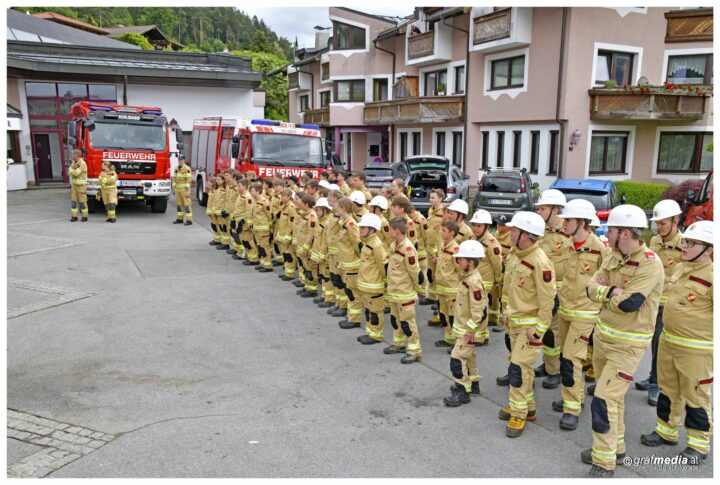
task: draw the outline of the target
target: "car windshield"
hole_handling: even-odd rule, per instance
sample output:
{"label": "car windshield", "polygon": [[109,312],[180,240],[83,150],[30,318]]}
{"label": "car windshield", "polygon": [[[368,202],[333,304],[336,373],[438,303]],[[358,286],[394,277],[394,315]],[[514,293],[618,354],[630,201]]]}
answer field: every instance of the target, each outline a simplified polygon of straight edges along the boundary
{"label": "car windshield", "polygon": [[275,161],[285,165],[299,166],[322,167],[324,163],[322,139],[317,137],[270,133],[253,133],[252,140],[253,158],[258,159],[258,163],[262,164],[263,160]]}
{"label": "car windshield", "polygon": [[392,176],[392,169],[388,168],[367,167],[363,170],[367,176],[379,177],[383,177]]}
{"label": "car windshield", "polygon": [[609,206],[609,202],[608,193],[588,191],[572,191],[562,190],[566,197],[567,201],[578,199],[586,200],[592,203],[596,210],[601,210],[612,209]]}
{"label": "car windshield", "polygon": [[166,125],[164,124],[111,121],[103,120],[105,121],[95,121],[95,128],[90,134],[90,143],[93,148],[138,149],[144,150],[161,151],[166,148]]}
{"label": "car windshield", "polygon": [[482,182],[484,192],[513,192],[518,193],[521,189],[521,179],[517,177],[511,177],[495,176],[489,177],[485,176]]}

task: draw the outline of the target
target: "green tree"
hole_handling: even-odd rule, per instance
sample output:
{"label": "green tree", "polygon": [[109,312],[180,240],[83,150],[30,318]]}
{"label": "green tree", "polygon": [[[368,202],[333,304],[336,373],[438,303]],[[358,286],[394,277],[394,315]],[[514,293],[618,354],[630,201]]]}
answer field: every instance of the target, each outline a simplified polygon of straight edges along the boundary
{"label": "green tree", "polygon": [[232,51],[233,54],[252,58],[252,66],[254,70],[263,74],[263,80],[261,81],[260,88],[265,90],[266,99],[265,116],[269,119],[288,121],[288,103],[287,82],[284,76],[278,74],[271,77],[265,77],[266,73],[284,66],[289,63],[283,58],[270,53],[243,50],[241,51]]}
{"label": "green tree", "polygon": [[153,47],[148,41],[145,37],[140,34],[132,32],[126,32],[113,38],[119,41],[124,42],[138,46],[145,50],[153,50]]}

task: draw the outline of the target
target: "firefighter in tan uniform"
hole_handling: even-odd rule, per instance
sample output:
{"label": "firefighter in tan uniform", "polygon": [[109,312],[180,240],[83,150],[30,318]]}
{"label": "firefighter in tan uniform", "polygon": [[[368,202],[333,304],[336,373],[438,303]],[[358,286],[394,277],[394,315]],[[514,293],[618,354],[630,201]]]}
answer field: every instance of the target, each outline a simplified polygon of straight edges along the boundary
{"label": "firefighter in tan uniform", "polygon": [[211,223],[211,228],[213,232],[212,240],[208,244],[212,246],[219,246],[221,243],[221,237],[218,220],[215,209],[217,204],[218,186],[218,178],[216,177],[212,176],[208,178],[208,196],[206,208],[206,213],[210,219]]}
{"label": "firefighter in tan uniform", "polygon": [[365,206],[366,202],[365,194],[360,191],[354,191],[350,194],[349,198],[353,204],[352,205],[352,216],[358,223],[364,214],[369,213]]}
{"label": "firefighter in tan uniform", "polygon": [[648,404],[656,407],[659,393],[657,381],[657,354],[660,337],[663,327],[663,310],[667,297],[666,293],[673,275],[679,263],[682,250],[680,246],[681,235],[678,229],[680,215],[682,211],[677,202],[671,199],[659,201],[654,207],[653,216],[649,220],[655,222],[658,233],[650,240],[649,248],[657,254],[663,265],[665,276],[664,290],[660,302],[660,306],[656,320],[656,324],[651,347],[652,356],[650,376],[643,381],[635,382],[635,387],[640,390],[648,390]]}
{"label": "firefighter in tan uniform", "polygon": [[82,151],[75,148],[72,152],[72,158],[73,162],[69,165],[68,171],[71,187],[71,222],[77,221],[78,211],[78,207],[80,212],[82,222],[87,221],[88,214],[87,199],[87,166],[82,157]]}
{"label": "firefighter in tan uniform", "polygon": [[557,273],[562,277],[564,282],[558,293],[560,304],[558,311],[559,329],[559,341],[562,349],[560,367],[562,387],[562,400],[552,402],[553,411],[564,413],[559,423],[560,429],[572,431],[576,429],[583,405],[585,380],[583,373],[583,362],[587,356],[590,337],[600,312],[600,304],[587,298],[586,288],[589,281],[600,268],[609,252],[602,242],[592,233],[589,225],[596,211],[592,203],[583,199],[576,199],[568,202],[561,216],[563,220],[563,233],[570,237],[563,244],[563,264],[559,266]]}
{"label": "firefighter in tan uniform", "polygon": [[[568,238],[562,233],[562,220],[559,216],[562,209],[566,204],[566,199],[563,193],[555,189],[550,189],[543,192],[535,206],[535,212],[541,215],[546,225],[545,234],[537,243],[550,259],[557,274],[561,270],[557,267],[562,263],[562,247]],[[557,312],[558,301],[556,299],[551,326],[545,334],[543,341],[543,363],[535,371],[536,377],[545,377],[542,384],[544,388],[553,389],[561,385],[560,366],[560,358],[561,350]],[[562,277],[556,279],[556,287],[558,291],[562,285]]]}
{"label": "firefighter in tan uniform", "polygon": [[474,341],[475,329],[484,318],[487,310],[487,293],[484,288],[483,280],[478,270],[478,264],[486,254],[482,244],[474,240],[467,240],[460,245],[458,252],[454,254],[460,271],[460,282],[455,301],[455,321],[452,329],[457,339],[451,353],[450,367],[455,383],[451,388],[451,396],[444,398],[445,406],[456,407],[470,402],[469,393],[479,394],[479,381],[480,377],[477,372],[477,361]]}
{"label": "firefighter in tan uniform", "polygon": [[226,222],[227,224],[226,216],[222,215],[226,213],[225,206],[226,184],[226,179],[220,174],[215,177],[216,188],[215,188],[212,212],[215,217],[217,230],[219,238],[219,243],[215,248],[219,250],[224,250],[229,249]]}
{"label": "firefighter in tan uniform", "polygon": [[511,260],[508,266],[507,278],[503,286],[503,298],[508,302],[503,307],[502,321],[511,340],[511,356],[508,368],[509,382],[509,406],[502,409],[499,414],[500,420],[507,420],[506,436],[513,438],[522,435],[527,420],[536,421],[536,406],[534,396],[534,373],[533,366],[542,347],[542,338],[550,323],[556,293],[554,271],[552,263],[539,246],[538,241],[544,234],[545,227],[543,219],[536,213],[521,211],[516,213],[510,223],[513,248]]}
{"label": "firefighter in tan uniform", "polygon": [[450,204],[444,211],[444,220],[450,220],[458,224],[458,235],[455,237],[459,245],[466,240],[470,239],[472,235],[472,231],[468,225],[464,221],[469,212],[468,204],[464,200],[456,199],[450,203]]}
{"label": "firefighter in tan uniform", "polygon": [[438,314],[444,329],[443,339],[436,341],[434,346],[452,348],[456,343],[455,335],[453,331],[455,302],[458,290],[460,275],[454,256],[459,251],[459,245],[455,239],[458,229],[457,224],[451,221],[443,221],[441,235],[442,246],[435,257],[435,272],[433,273],[436,293],[438,297]]}
{"label": "firefighter in tan uniform", "polygon": [[277,239],[284,263],[283,274],[279,277],[284,281],[291,281],[294,279],[296,270],[296,261],[295,248],[292,244],[292,232],[296,214],[295,205],[292,200],[293,194],[292,189],[286,188],[281,190],[279,194],[280,200],[278,208],[279,214],[277,225]]}
{"label": "firefighter in tan uniform", "polygon": [[365,185],[366,181],[366,177],[364,173],[360,172],[357,172],[352,174],[350,178],[350,186],[353,191],[358,191],[364,194],[366,199],[366,204],[372,200],[372,196],[368,190]]}
{"label": "firefighter in tan uniform", "polygon": [[[310,251],[309,266],[317,286],[317,292],[324,291],[329,291],[330,283],[327,262],[327,242],[326,233],[331,211],[331,207],[326,197],[319,197],[315,204],[315,211],[317,218],[317,224],[315,230],[313,241]],[[324,301],[324,295],[318,295],[313,300],[314,303],[318,304]]]}
{"label": "firefighter in tan uniform", "polygon": [[[506,215],[502,215],[496,218],[496,228],[494,236],[500,245],[503,265],[505,262],[508,254],[511,248],[510,233],[510,229],[505,225],[508,220]],[[501,305],[500,298],[502,294],[502,277],[500,283],[493,288],[492,292],[492,298],[490,298],[489,325],[493,327],[493,331],[502,332],[503,328],[498,321]]]}
{"label": "firefighter in tan uniform", "polygon": [[643,230],[647,228],[647,219],[643,210],[633,205],[621,205],[612,209],[609,215],[607,236],[612,253],[590,281],[586,291],[590,299],[603,305],[593,335],[593,363],[597,382],[591,407],[592,416],[593,444],[591,449],[584,450],[581,455],[583,462],[593,464],[589,477],[613,477],[617,459],[623,459],[625,452],[624,397],[642,357],[651,342],[664,281],[662,265],[655,253],[649,250],[640,238]]}
{"label": "firefighter in tan uniform", "polygon": [[254,200],[252,206],[251,219],[252,231],[255,243],[256,244],[260,260],[260,264],[255,269],[263,273],[268,272],[272,272],[270,237],[270,222],[271,218],[269,201],[263,196],[261,183],[254,183],[250,190]]}
{"label": "firefighter in tan uniform", "polygon": [[[428,223],[426,218],[417,210],[413,207],[409,214],[408,214],[415,224],[417,231],[417,236],[416,247],[418,254],[420,268],[424,275],[426,275],[428,266],[426,243],[426,236],[428,228]],[[419,295],[420,299],[418,303],[422,305],[430,304],[428,297],[427,299],[426,285],[424,285],[420,288]]]}
{"label": "firefighter in tan uniform", "polygon": [[237,189],[237,183],[234,177],[231,173],[226,173],[226,185],[225,200],[223,208],[225,214],[224,218],[226,227],[226,239],[228,247],[227,254],[236,254],[238,248],[237,247],[233,235],[234,229],[232,223],[232,214],[238,194]]}
{"label": "firefighter in tan uniform", "polygon": [[[503,276],[502,269],[502,253],[500,244],[490,232],[489,229],[492,224],[492,218],[489,212],[481,209],[474,213],[470,222],[473,235],[471,239],[479,241],[484,249],[485,256],[479,263],[478,269],[483,281],[486,296],[490,305],[492,298],[492,293],[495,286],[500,284]],[[485,318],[479,323],[475,333],[475,345],[480,346],[487,345],[489,341],[488,324],[489,311],[485,313]]]}
{"label": "firefighter in tan uniform", "polygon": [[670,284],[664,294],[668,297],[665,306],[663,318],[664,326],[660,343],[657,366],[660,390],[655,431],[641,436],[642,443],[649,446],[664,444],[675,445],[679,442],[679,428],[684,414],[687,433],[687,448],[680,454],[688,459],[688,464],[697,464],[708,456],[710,449],[710,436],[712,428],[712,404],[710,392],[713,379],[713,247],[714,221],[700,221],[691,224],[682,236],[682,262],[672,276]]}
{"label": "firefighter in tan uniform", "polygon": [[284,265],[284,259],[277,236],[278,230],[278,224],[280,216],[280,205],[281,207],[280,193],[284,188],[284,183],[282,179],[274,179],[272,184],[273,186],[273,194],[271,206],[271,210],[273,215],[273,225],[272,223],[273,231],[272,233],[273,237],[273,250],[274,254],[273,259],[273,266],[279,266]]}
{"label": "firefighter in tan uniform", "polygon": [[379,217],[381,222],[381,230],[378,231],[378,236],[382,243],[386,253],[388,252],[393,241],[390,234],[389,223],[385,216],[385,214],[389,207],[388,201],[382,194],[374,197],[368,205],[371,212]]}
{"label": "firefighter in tan uniform", "polygon": [[362,303],[357,284],[358,272],[360,265],[360,235],[357,223],[352,216],[352,201],[348,198],[341,198],[337,204],[336,211],[339,217],[340,230],[338,234],[338,265],[341,272],[341,285],[348,299],[347,308],[347,318],[339,322],[340,328],[349,329],[360,327],[362,319]]}
{"label": "firefighter in tan uniform", "polygon": [[192,171],[189,166],[186,165],[184,156],[180,156],[178,165],[173,173],[172,182],[172,187],[175,191],[176,204],[177,208],[177,217],[173,224],[179,224],[192,225],[192,202],[190,194]]}
{"label": "firefighter in tan uniform", "polygon": [[103,161],[103,169],[99,175],[99,179],[101,191],[100,195],[101,195],[103,203],[106,208],[108,217],[106,222],[116,223],[116,209],[118,201],[117,185],[118,177],[113,165],[108,161]]}
{"label": "firefighter in tan uniform", "polygon": [[339,233],[341,229],[340,220],[336,210],[337,202],[344,196],[336,184],[331,184],[331,189],[328,195],[328,201],[333,210],[331,214],[326,233],[328,252],[328,269],[332,286],[332,294],[326,294],[326,300],[334,302],[330,305],[320,304],[329,307],[327,313],[333,316],[339,317],[343,317],[347,315],[347,297],[342,287],[341,270],[338,265],[339,237]]}
{"label": "firefighter in tan uniform", "polygon": [[409,214],[414,209],[408,198],[403,195],[398,195],[393,197],[390,208],[393,218],[398,217],[403,218],[406,222],[406,236],[415,247],[416,247],[419,235],[417,224],[412,219]]}
{"label": "firefighter in tan uniform", "polygon": [[401,217],[395,217],[389,222],[394,241],[388,261],[386,300],[390,303],[391,315],[391,324],[393,328],[393,344],[383,349],[384,354],[405,353],[401,360],[402,364],[409,364],[419,361],[422,353],[419,332],[416,322],[417,287],[424,283],[424,277],[420,271],[416,249],[411,241],[406,237],[407,227],[407,220]]}
{"label": "firefighter in tan uniform", "polygon": [[236,200],[236,207],[235,212],[238,223],[238,232],[240,236],[241,243],[245,250],[244,254],[246,259],[242,264],[248,266],[257,266],[259,263],[259,258],[252,231],[252,212],[254,200],[248,188],[250,184],[249,179],[241,179],[238,183],[238,197]]}
{"label": "firefighter in tan uniform", "polygon": [[302,280],[304,284],[302,288],[296,292],[299,296],[307,298],[317,296],[318,283],[317,278],[317,262],[311,260],[311,251],[318,223],[318,218],[316,213],[313,209],[315,202],[312,196],[305,192],[300,192],[296,198],[300,201],[298,207],[298,216],[300,221],[296,238],[296,252],[301,270]]}
{"label": "firefighter in tan uniform", "polygon": [[383,342],[384,313],[385,267],[387,255],[382,242],[379,237],[382,226],[381,218],[375,214],[368,213],[364,215],[359,223],[359,229],[362,242],[362,249],[360,253],[360,265],[357,283],[363,306],[369,313],[369,318],[366,324],[365,333],[357,339],[361,344],[368,345]]}
{"label": "firefighter in tan uniform", "polygon": [[433,275],[435,268],[432,257],[436,256],[441,245],[440,231],[444,220],[444,208],[442,204],[445,195],[443,189],[431,189],[429,199],[431,206],[429,209],[427,218],[428,226],[426,233],[426,248],[428,256],[428,263],[427,278],[429,285],[427,300],[420,304],[433,304],[437,302],[437,296],[435,292],[435,285]]}

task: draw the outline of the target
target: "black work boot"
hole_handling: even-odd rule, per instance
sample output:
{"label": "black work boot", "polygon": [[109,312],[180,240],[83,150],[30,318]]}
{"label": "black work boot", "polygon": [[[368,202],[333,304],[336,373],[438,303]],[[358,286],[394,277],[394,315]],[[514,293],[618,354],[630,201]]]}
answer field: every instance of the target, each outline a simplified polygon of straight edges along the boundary
{"label": "black work boot", "polygon": [[107,218],[105,222],[109,222],[108,223],[112,222],[112,219],[111,218]]}
{"label": "black work boot", "polygon": [[236,254],[238,253],[236,253],[232,255],[232,259],[235,260],[242,260],[242,258],[238,255]]}
{"label": "black work boot", "polygon": [[274,267],[281,266],[283,265],[283,262],[275,260],[272,262],[272,266]]}
{"label": "black work boot", "polygon": [[[313,297],[313,298],[318,296],[316,290],[315,292],[311,291],[307,291],[306,294],[299,295],[303,298],[309,298]],[[272,271],[271,269],[270,271]]]}
{"label": "black work boot", "polygon": [[440,340],[436,341],[434,345],[437,347],[454,347],[454,344],[448,343],[443,339],[444,340]]}
{"label": "black work boot", "polygon": [[558,387],[561,383],[561,377],[559,373],[554,375],[549,375],[544,379],[542,383],[542,387],[548,389],[554,389]]}
{"label": "black work boot", "polygon": [[572,431],[576,429],[578,424],[578,416],[573,415],[565,412],[559,422],[559,428],[565,430]]}
{"label": "black work boot", "polygon": [[242,264],[246,266],[257,266],[260,264],[259,261],[254,262],[249,260],[247,260],[242,263]]}
{"label": "black work boot", "polygon": [[703,454],[699,452],[699,451],[695,449],[690,447],[686,447],[686,449],[681,452],[680,456],[684,457],[688,460],[688,464],[693,464],[691,465],[699,464],[700,460],[704,460],[707,458],[707,454]]}
{"label": "black work boot", "polygon": [[229,248],[226,250],[227,254],[234,254],[236,253],[236,249],[232,248]]}
{"label": "black work boot", "polygon": [[186,226],[188,226],[192,225],[192,221],[187,221],[183,224]]}
{"label": "black work boot", "polygon": [[480,395],[479,381],[473,381],[471,385],[471,391],[470,393],[474,395]]}
{"label": "black work boot", "polygon": [[406,349],[404,348],[406,347],[398,347],[393,345],[389,345],[383,349],[383,353],[386,354],[404,353]]}
{"label": "black work boot", "polygon": [[349,329],[358,328],[362,325],[359,323],[348,322],[347,320],[341,320],[339,323],[339,327],[343,329]]}
{"label": "black work boot", "polygon": [[535,377],[545,377],[548,375],[545,368],[545,364],[544,363],[534,369]]}
{"label": "black work boot", "polygon": [[83,216],[81,219],[81,222],[85,222],[88,221],[88,217],[87,216]]}
{"label": "black work boot", "polygon": [[313,299],[313,303],[318,304],[322,303],[324,300],[324,296],[318,296],[314,298]]}
{"label": "black work boot", "polygon": [[217,251],[218,250],[225,250],[229,249],[229,245],[224,244],[220,244],[216,246]]}
{"label": "black work boot", "polygon": [[76,216],[75,217],[71,217],[70,220],[70,222],[75,222],[79,219]]}
{"label": "black work boot", "polygon": [[319,309],[320,308],[326,308],[333,307],[335,303],[331,302],[323,301],[318,304]]}
{"label": "black work boot", "polygon": [[592,467],[587,476],[589,478],[612,478],[614,475],[614,470],[608,470],[604,468],[600,467],[596,465],[592,465]]}
{"label": "black work boot", "polygon": [[177,220],[173,221],[173,224],[182,224],[183,222],[183,220],[179,219],[175,219]]}
{"label": "black work boot", "polygon": [[292,281],[293,279],[294,278],[283,274],[278,277],[283,281]]}
{"label": "black work boot", "polygon": [[[583,463],[592,465],[592,449],[588,448],[581,452],[581,459]],[[623,460],[626,456],[626,453],[616,453],[616,465],[623,465]]]}
{"label": "black work boot", "polygon": [[667,445],[674,446],[678,444],[678,441],[673,441],[667,440],[658,434],[655,430],[650,433],[641,435],[641,440],[642,444],[652,447],[656,447],[662,445]]}
{"label": "black work boot", "polygon": [[220,245],[220,242],[213,240],[211,240],[208,244],[212,246],[215,246]]}
{"label": "black work boot", "polygon": [[404,364],[411,364],[417,362],[418,362],[422,359],[420,358],[422,357],[409,354],[406,354],[403,358],[402,356],[401,363]]}
{"label": "black work boot", "polygon": [[270,268],[263,267],[259,267],[258,272],[263,273],[270,273],[274,271]]}
{"label": "black work boot", "polygon": [[338,309],[332,312],[331,315],[334,317],[343,317],[347,316],[347,308],[338,308]]}
{"label": "black work boot", "polygon": [[362,335],[362,336],[358,338],[358,340],[361,344],[366,345],[371,345],[379,343],[381,343],[381,341],[373,339],[373,338],[367,335]]}
{"label": "black work boot", "polygon": [[299,287],[299,288],[304,287],[304,283],[300,282],[299,280],[295,280],[293,283],[294,286]]}
{"label": "black work boot", "polygon": [[462,405],[470,402],[470,396],[467,392],[464,386],[456,384],[451,391],[451,395],[443,399],[444,404],[449,407],[458,407]]}
{"label": "black work boot", "polygon": [[500,377],[496,377],[496,384],[499,386],[508,386],[510,381],[509,373],[505,375]]}

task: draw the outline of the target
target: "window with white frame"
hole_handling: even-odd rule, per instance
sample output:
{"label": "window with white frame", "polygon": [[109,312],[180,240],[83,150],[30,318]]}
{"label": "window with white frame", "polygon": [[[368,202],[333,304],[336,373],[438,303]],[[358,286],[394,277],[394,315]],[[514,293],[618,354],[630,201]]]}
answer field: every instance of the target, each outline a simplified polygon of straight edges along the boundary
{"label": "window with white frame", "polygon": [[435,154],[439,156],[445,156],[445,149],[446,133],[443,131],[437,131],[435,134],[436,138],[435,149]]}
{"label": "window with white frame", "polygon": [[709,171],[713,162],[713,151],[708,151],[708,147],[712,142],[713,132],[681,132],[660,132],[657,166],[657,173],[700,173]]}
{"label": "window with white frame", "polygon": [[327,91],[323,91],[319,92],[320,103],[320,107],[323,108],[328,107],[331,101],[331,91],[329,90],[325,90]]}
{"label": "window with white frame", "polygon": [[606,50],[598,50],[596,61],[596,69],[594,83],[597,86],[604,86],[608,80],[614,80],[617,86],[629,85],[633,84],[633,71],[635,60],[635,54],[628,52],[622,52]]}
{"label": "window with white frame", "polygon": [[309,95],[300,95],[299,98],[300,109],[298,110],[301,112],[307,111],[309,108]]}
{"label": "window with white frame", "polygon": [[463,131],[452,131],[452,163],[459,167],[463,166]]}
{"label": "window with white frame", "polygon": [[358,80],[344,80],[335,82],[335,100],[338,102],[365,102],[365,79],[360,79]]}
{"label": "window with white frame", "polygon": [[691,84],[712,85],[713,77],[713,54],[693,54],[691,55],[672,55],[668,57],[666,81],[673,84]]}
{"label": "window with white frame", "polygon": [[424,84],[425,96],[436,96],[440,93],[447,94],[447,89],[446,85],[447,81],[447,69],[437,71],[427,72],[424,75]]}
{"label": "window with white frame", "polygon": [[339,22],[334,22],[334,32],[335,50],[362,49],[366,49],[366,32],[363,28]]}
{"label": "window with white frame", "polygon": [[491,62],[491,82],[490,89],[493,90],[523,87],[525,82],[525,55],[522,55],[504,59],[498,59]]}
{"label": "window with white frame", "polygon": [[380,78],[378,79],[373,79],[373,101],[383,101],[388,100],[388,79],[384,78]]}
{"label": "window with white frame", "polygon": [[464,94],[465,90],[465,65],[455,67],[455,81],[454,94]]}
{"label": "window with white frame", "polygon": [[589,168],[590,175],[605,174],[619,174],[626,173],[626,166],[628,151],[628,140],[631,133],[623,131],[597,131],[592,133],[591,140]]}

